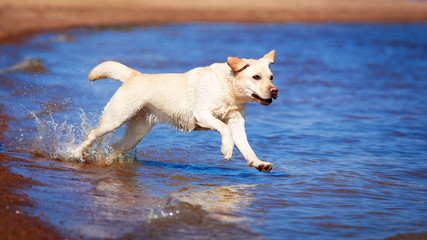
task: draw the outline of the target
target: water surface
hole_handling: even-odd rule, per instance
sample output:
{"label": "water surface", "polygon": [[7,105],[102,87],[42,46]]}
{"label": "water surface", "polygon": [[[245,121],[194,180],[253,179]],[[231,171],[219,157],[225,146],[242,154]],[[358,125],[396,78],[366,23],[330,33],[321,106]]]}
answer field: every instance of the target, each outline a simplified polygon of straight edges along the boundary
{"label": "water surface", "polygon": [[[12,171],[31,177],[46,185],[34,187],[26,193],[39,203],[34,215],[45,214],[44,219],[74,236],[87,238],[158,239],[234,239],[238,238],[261,239],[381,239],[400,233],[424,232],[427,228],[427,25],[314,25],[296,24],[278,25],[191,24],[113,29],[83,29],[39,35],[20,45],[1,45],[0,106],[5,124],[1,134],[2,152],[28,161],[10,163]],[[268,108],[254,103],[247,106],[247,134],[252,147],[260,159],[274,163],[271,173],[261,173],[248,166],[236,148],[231,162],[223,160],[220,150],[220,135],[214,131],[186,133],[178,132],[165,125],[157,125],[130,154],[126,162],[109,166],[57,160],[67,148],[80,142],[88,131],[95,127],[103,108],[121,83],[103,79],[91,84],[86,77],[96,64],[106,60],[117,60],[144,73],[184,72],[196,67],[226,61],[228,56],[259,58],[272,49],[277,49],[276,62],[272,67],[275,85],[280,89],[279,98]],[[48,73],[31,73],[7,67],[23,61],[27,57],[40,60]],[[102,160],[109,145],[122,135],[120,130],[104,139],[94,151]]]}

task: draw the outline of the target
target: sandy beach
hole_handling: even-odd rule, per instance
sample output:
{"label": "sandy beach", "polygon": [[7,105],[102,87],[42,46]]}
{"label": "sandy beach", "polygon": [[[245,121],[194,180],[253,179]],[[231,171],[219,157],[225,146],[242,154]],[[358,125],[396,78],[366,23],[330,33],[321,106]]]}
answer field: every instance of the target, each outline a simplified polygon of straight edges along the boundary
{"label": "sandy beach", "polygon": [[130,24],[134,25],[156,23],[214,22],[247,22],[270,23],[303,22],[317,23],[328,22],[423,22],[427,21],[427,2],[423,1],[391,0],[352,0],[342,1],[338,0],[306,1],[277,0],[259,1],[248,0],[244,1],[232,0],[206,1],[187,0],[183,1],[161,0],[156,1],[140,0],[104,1],[100,0],[86,1],[82,0],[68,1],[41,0],[37,1],[24,0],[20,1],[8,0],[0,0],[0,42],[11,42],[40,32],[78,27],[106,25],[123,25]]}

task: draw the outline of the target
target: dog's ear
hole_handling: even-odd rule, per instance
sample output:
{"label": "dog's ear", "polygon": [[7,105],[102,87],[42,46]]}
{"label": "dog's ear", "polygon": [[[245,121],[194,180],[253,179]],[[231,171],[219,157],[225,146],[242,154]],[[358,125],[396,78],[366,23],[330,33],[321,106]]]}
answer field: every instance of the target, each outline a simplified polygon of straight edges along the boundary
{"label": "dog's ear", "polygon": [[246,60],[238,58],[239,57],[228,57],[227,63],[229,66],[233,71],[234,72],[238,72],[243,71],[246,67],[250,66],[249,65]]}
{"label": "dog's ear", "polygon": [[266,61],[272,64],[274,64],[276,51],[274,50],[271,51],[265,55],[260,59]]}

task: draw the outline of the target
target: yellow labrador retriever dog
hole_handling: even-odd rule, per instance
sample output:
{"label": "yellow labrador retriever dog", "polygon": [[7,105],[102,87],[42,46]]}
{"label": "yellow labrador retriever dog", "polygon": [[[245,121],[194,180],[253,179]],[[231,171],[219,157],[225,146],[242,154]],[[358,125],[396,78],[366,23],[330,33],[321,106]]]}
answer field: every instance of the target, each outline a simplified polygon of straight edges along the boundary
{"label": "yellow labrador retriever dog", "polygon": [[127,125],[123,139],[114,145],[112,153],[106,161],[111,162],[123,152],[133,148],[151,129],[156,123],[163,122],[168,123],[182,131],[205,130],[213,129],[220,133],[222,142],[221,149],[224,158],[230,161],[235,144],[249,165],[254,167],[260,171],[269,172],[272,168],[272,163],[259,160],[249,145],[245,131],[245,108],[247,103],[255,101],[263,105],[270,105],[278,96],[278,88],[272,84],[273,75],[268,65],[274,63],[276,50],[272,50],[260,59],[241,59],[237,57],[229,57],[226,63],[215,63],[209,66],[196,68],[185,73],[145,74],[139,72],[117,62],[110,61],[104,62],[95,67],[88,76],[90,81],[105,78],[115,79],[123,82],[105,108],[98,127],[91,132],[78,147],[72,150],[70,158],[74,159],[83,160],[84,152],[97,139],[127,123]]}

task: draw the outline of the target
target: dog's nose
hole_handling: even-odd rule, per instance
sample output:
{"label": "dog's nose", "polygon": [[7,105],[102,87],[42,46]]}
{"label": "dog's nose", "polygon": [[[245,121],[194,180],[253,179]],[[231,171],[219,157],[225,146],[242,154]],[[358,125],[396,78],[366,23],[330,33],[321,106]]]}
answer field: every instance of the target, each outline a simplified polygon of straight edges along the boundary
{"label": "dog's nose", "polygon": [[278,96],[278,91],[279,91],[277,87],[272,86],[269,90],[272,98],[276,99]]}

